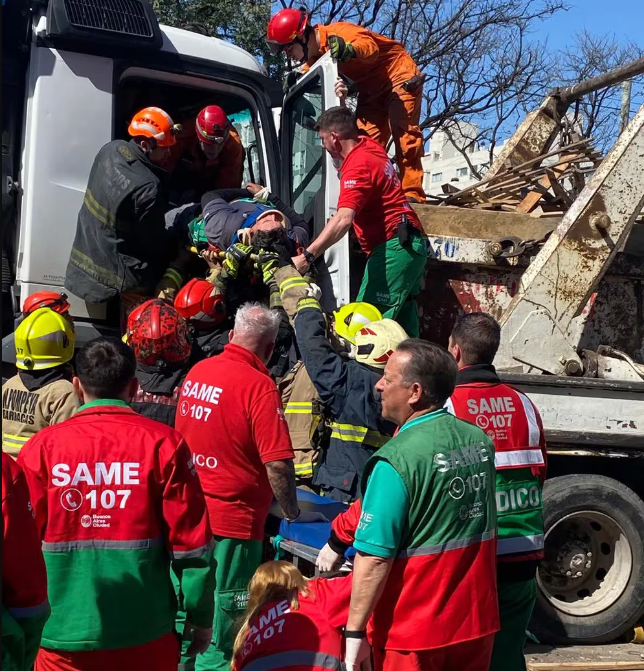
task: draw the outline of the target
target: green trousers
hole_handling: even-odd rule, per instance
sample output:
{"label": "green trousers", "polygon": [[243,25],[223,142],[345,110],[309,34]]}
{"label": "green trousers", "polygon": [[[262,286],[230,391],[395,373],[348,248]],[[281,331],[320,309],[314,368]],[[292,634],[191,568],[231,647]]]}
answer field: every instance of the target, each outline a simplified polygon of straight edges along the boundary
{"label": "green trousers", "polygon": [[523,651],[526,639],[526,633],[536,600],[536,578],[526,581],[511,583],[499,582],[498,589],[501,629],[495,637],[490,671],[526,671],[526,663]]}
{"label": "green trousers", "polygon": [[[232,657],[232,650],[235,637],[247,604],[248,596],[247,587],[249,582],[262,560],[262,542],[234,539],[215,536],[214,556],[216,563],[216,586],[214,594],[215,608],[212,643],[210,649],[205,653],[196,657],[186,657],[184,653],[189,645],[188,641],[182,642],[182,656],[178,671],[229,671]],[[177,615],[176,626],[177,632],[181,635],[185,624],[186,614],[180,611]]]}
{"label": "green trousers", "polygon": [[420,290],[427,259],[427,245],[425,236],[413,235],[403,248],[397,236],[376,247],[368,258],[362,283],[356,300],[367,302],[377,307],[385,318],[394,319],[402,326],[410,337],[418,337],[420,326],[417,305],[414,298]]}

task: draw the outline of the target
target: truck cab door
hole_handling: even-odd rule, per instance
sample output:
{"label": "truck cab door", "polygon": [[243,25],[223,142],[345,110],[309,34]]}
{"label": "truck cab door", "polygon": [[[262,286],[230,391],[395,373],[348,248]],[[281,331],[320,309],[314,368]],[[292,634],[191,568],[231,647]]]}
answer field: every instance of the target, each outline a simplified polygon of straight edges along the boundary
{"label": "truck cab door", "polygon": [[[282,110],[280,139],[282,160],[281,177],[281,198],[309,221],[313,219],[313,238],[321,231],[328,220],[336,212],[340,187],[339,178],[330,156],[323,148],[315,128],[317,119],[323,111],[340,103],[334,92],[334,86],[338,73],[336,64],[328,53],[310,68],[286,96]],[[323,264],[318,260],[318,282],[323,290],[322,303],[327,311],[350,302],[349,235],[345,237],[326,251]]]}

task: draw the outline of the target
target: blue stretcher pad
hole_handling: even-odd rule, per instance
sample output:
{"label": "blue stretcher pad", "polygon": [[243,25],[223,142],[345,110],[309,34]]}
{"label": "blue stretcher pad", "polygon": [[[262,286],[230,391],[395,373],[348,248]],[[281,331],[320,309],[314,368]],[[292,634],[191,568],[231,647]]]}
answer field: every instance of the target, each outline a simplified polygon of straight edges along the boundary
{"label": "blue stretcher pad", "polygon": [[[320,550],[326,544],[331,532],[331,521],[338,515],[348,509],[348,505],[329,498],[322,497],[305,490],[297,489],[298,502],[302,511],[309,511],[319,512],[326,516],[329,522],[296,523],[289,524],[282,517],[281,511],[275,502],[270,512],[270,516],[280,518],[279,529],[279,535],[288,540]],[[352,547],[345,553],[345,557],[350,558],[355,555],[355,551]]]}

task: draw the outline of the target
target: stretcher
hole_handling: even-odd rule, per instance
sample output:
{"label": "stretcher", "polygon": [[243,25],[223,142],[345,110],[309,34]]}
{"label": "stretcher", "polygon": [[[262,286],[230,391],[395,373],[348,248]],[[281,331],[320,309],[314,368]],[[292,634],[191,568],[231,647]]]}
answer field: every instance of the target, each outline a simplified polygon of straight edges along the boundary
{"label": "stretcher", "polygon": [[[326,522],[294,523],[289,524],[283,517],[282,511],[275,502],[271,508],[266,526],[268,538],[277,555],[291,562],[306,575],[318,575],[315,563],[318,553],[326,543],[331,533],[331,522],[338,515],[347,510],[348,505],[329,498],[322,497],[304,489],[298,489],[296,494],[301,511],[321,513],[330,521]],[[346,561],[342,569],[349,570],[355,552],[352,547],[345,554]]]}

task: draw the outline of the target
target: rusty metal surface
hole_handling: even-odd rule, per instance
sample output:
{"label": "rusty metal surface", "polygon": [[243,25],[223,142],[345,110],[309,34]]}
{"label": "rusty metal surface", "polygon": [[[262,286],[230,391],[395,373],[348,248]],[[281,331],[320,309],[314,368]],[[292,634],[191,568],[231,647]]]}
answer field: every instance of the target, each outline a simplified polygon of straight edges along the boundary
{"label": "rusty metal surface", "polygon": [[642,58],[587,80],[578,83],[569,87],[560,87],[552,91],[551,95],[561,98],[565,102],[569,103],[597,90],[615,85],[644,73],[644,58]]}
{"label": "rusty metal surface", "polygon": [[413,206],[419,217],[424,230],[428,236],[447,238],[455,237],[493,240],[508,236],[514,236],[525,239],[541,238],[556,228],[563,216],[558,216],[539,218],[526,213],[492,211],[459,207],[418,204]]}
{"label": "rusty metal surface", "polygon": [[[574,350],[580,343],[574,339],[578,328],[573,321],[579,316],[610,262],[623,245],[635,219],[644,204],[644,109],[643,105],[547,242],[523,275],[519,291],[501,317],[502,339],[499,361],[505,367],[519,361],[559,375],[565,362],[574,359]],[[544,343],[544,338],[549,338],[548,348]]]}
{"label": "rusty metal surface", "polygon": [[[488,312],[499,320],[517,292],[525,267],[484,267],[467,263],[449,263],[444,260],[429,259],[423,290],[418,297],[422,337],[446,345],[455,320],[460,314],[478,311]],[[587,303],[575,324],[578,330],[579,348],[595,350],[601,345],[609,344],[639,361],[644,361],[644,260],[620,254]]]}

